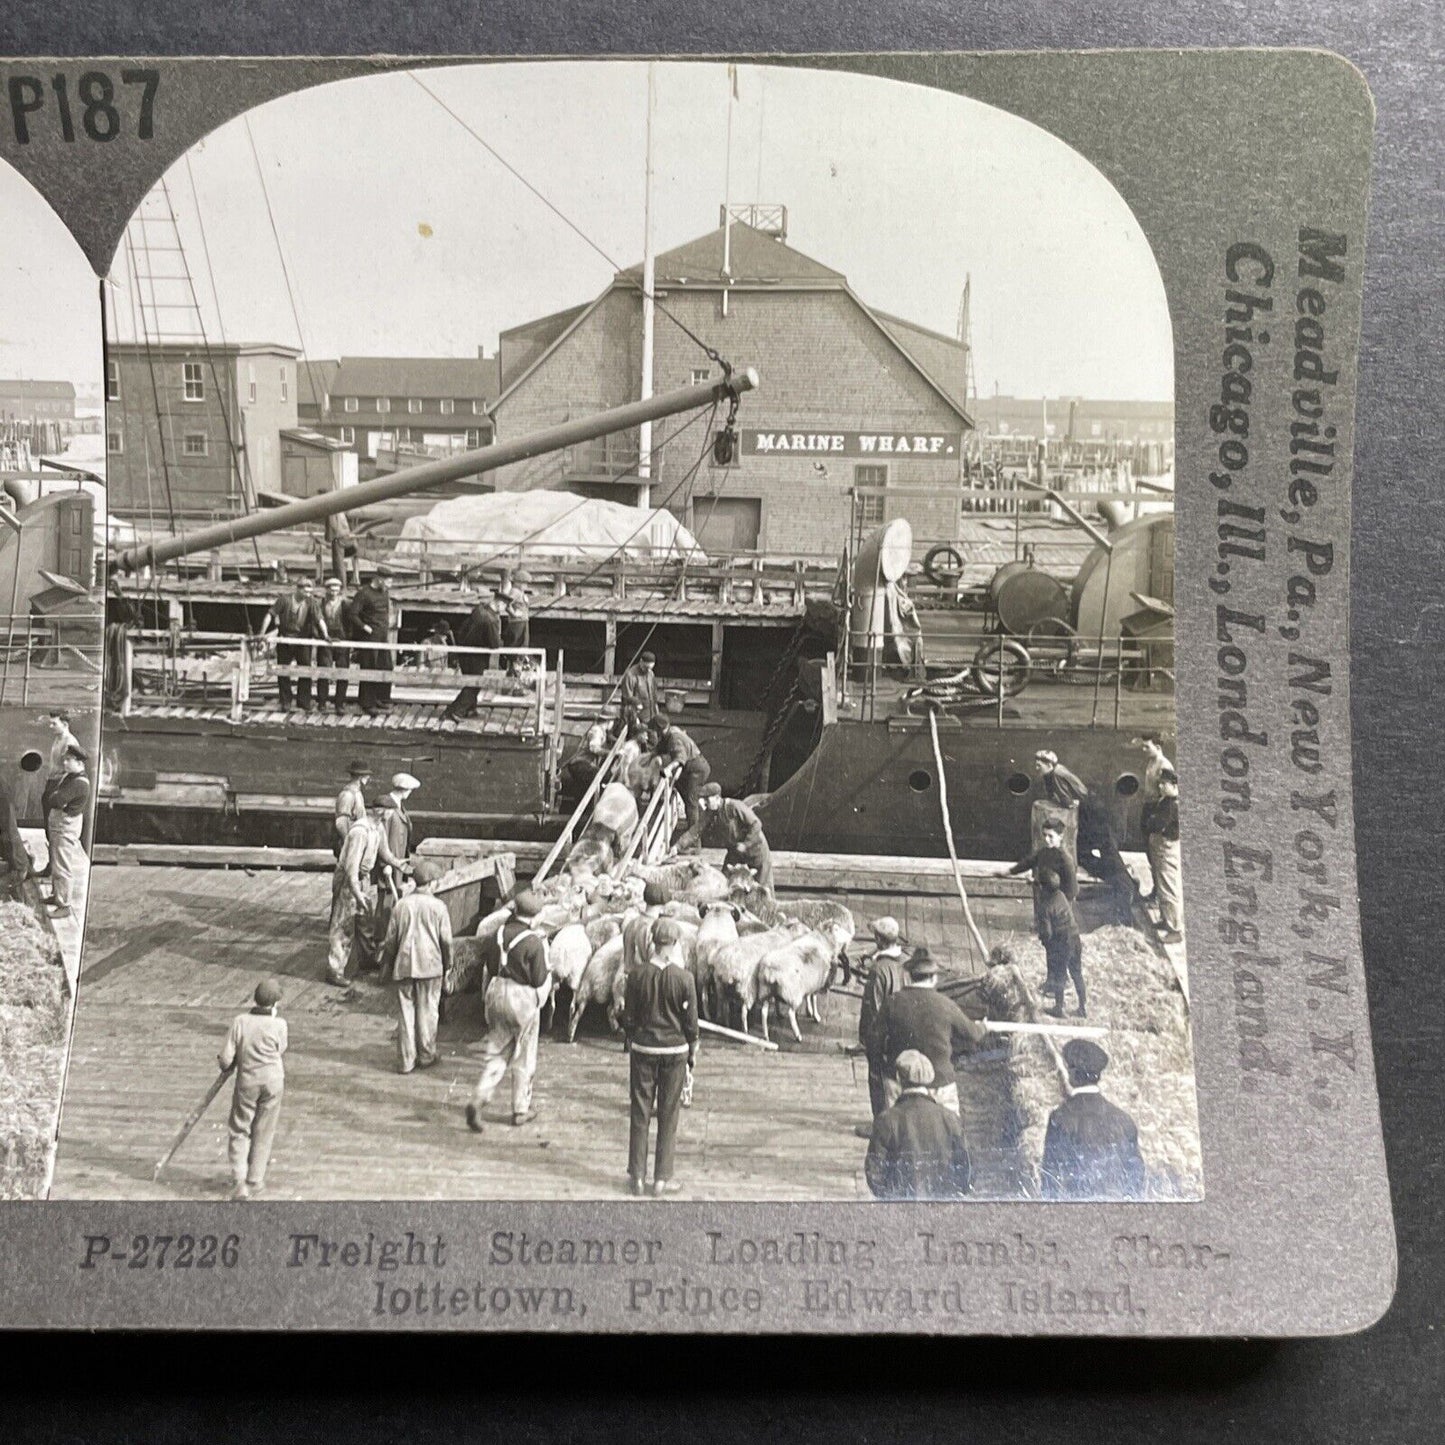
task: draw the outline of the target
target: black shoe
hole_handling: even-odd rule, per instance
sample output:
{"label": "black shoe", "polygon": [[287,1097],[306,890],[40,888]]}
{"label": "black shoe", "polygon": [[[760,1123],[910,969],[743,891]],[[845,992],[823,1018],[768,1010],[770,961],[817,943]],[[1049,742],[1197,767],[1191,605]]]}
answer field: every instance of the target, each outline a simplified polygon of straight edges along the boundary
{"label": "black shoe", "polygon": [[643,1197],[646,1192],[646,1187],[644,1181],[638,1178],[629,1178],[628,1191],[633,1197]]}
{"label": "black shoe", "polygon": [[467,1104],[465,1112],[467,1127],[473,1132],[478,1133],[484,1132],[479,1109],[473,1104]]}
{"label": "black shoe", "polygon": [[433,1057],[429,1059],[418,1059],[415,1068],[423,1070],[434,1067],[440,1062],[439,1057]]}
{"label": "black shoe", "polygon": [[538,1116],[537,1110],[530,1109],[524,1112],[514,1113],[512,1116],[512,1123],[513,1127],[520,1127],[535,1120]]}

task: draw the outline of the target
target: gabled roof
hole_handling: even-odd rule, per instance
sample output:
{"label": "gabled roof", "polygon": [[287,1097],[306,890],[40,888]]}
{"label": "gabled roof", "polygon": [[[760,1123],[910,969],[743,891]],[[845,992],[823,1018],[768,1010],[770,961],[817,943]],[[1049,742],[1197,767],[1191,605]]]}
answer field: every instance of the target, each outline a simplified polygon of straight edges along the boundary
{"label": "gabled roof", "polygon": [[[736,221],[728,229],[728,266],[733,284],[767,284],[839,286],[845,281],[842,273],[830,269],[766,233]],[[715,231],[656,256],[654,263],[656,286],[708,283],[719,284],[723,278],[724,228],[720,226]],[[620,279],[640,284],[643,270],[641,264],[619,273]]]}
{"label": "gabled roof", "polygon": [[[888,339],[951,410],[971,429],[974,424],[965,406],[965,346],[940,334],[873,310],[854,293],[843,274],[823,265],[762,231],[734,221],[728,241],[729,279],[723,275],[724,227],[659,255],[654,261],[655,287],[659,291],[693,285],[710,290],[730,286],[775,286],[780,290],[832,290],[847,296]],[[554,339],[514,378],[509,379],[497,400],[505,400],[550,357],[614,288],[640,289],[643,269],[640,264],[617,273],[611,285],[588,305],[553,314],[532,325],[560,324]]]}
{"label": "gabled roof", "polygon": [[468,358],[342,357],[331,385],[332,396],[379,396],[427,399],[473,399],[489,403],[496,398],[499,388],[498,362],[496,358]]}
{"label": "gabled roof", "polygon": [[323,407],[327,396],[334,390],[333,383],[340,368],[340,361],[333,359],[311,359],[303,357],[298,359],[298,405],[310,405],[319,408]]}

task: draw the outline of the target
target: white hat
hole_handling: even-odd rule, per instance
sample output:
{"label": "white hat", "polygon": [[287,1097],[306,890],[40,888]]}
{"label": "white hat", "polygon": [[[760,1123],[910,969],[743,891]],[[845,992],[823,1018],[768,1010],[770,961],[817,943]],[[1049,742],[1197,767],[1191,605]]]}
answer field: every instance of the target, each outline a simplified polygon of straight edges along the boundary
{"label": "white hat", "polygon": [[392,777],[391,782],[392,788],[397,789],[416,790],[421,786],[420,781],[410,773],[400,772]]}

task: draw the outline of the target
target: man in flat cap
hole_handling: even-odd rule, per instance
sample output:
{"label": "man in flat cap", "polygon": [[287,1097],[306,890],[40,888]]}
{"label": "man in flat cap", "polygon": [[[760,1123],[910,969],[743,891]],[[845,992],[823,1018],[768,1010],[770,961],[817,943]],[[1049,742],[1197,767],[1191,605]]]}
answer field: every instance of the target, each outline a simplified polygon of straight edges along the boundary
{"label": "man in flat cap", "polygon": [[[323,668],[345,669],[349,667],[351,654],[345,644],[349,637],[351,607],[345,597],[341,578],[333,575],[325,579],[323,596],[320,602],[321,620],[329,643],[317,650],[318,665]],[[337,713],[345,712],[349,683],[345,677],[335,679],[334,691],[329,678],[322,677],[317,680],[317,696],[320,709],[324,711],[334,694],[334,708]]]}
{"label": "man in flat cap", "polygon": [[[501,619],[490,588],[481,585],[476,592],[476,601],[471,611],[456,632],[456,644],[462,648],[496,649],[502,645]],[[475,716],[480,686],[473,679],[483,677],[492,665],[493,657],[486,653],[461,652],[458,656],[459,667],[467,682],[443,713],[444,720],[456,721]]]}
{"label": "man in flat cap", "polygon": [[390,791],[377,802],[381,811],[382,835],[377,867],[386,870],[385,880],[394,892],[404,873],[409,871],[408,862],[412,847],[413,823],[406,805],[410,797],[421,785],[415,775],[400,771],[390,778]]}
{"label": "man in flat cap", "polygon": [[881,1200],[948,1200],[967,1196],[971,1183],[971,1167],[960,1117],[938,1103],[933,1095],[934,1069],[928,1057],[918,1050],[905,1050],[894,1063],[901,1092],[896,1102],[875,1120],[865,1161],[865,1176],[872,1195]]}
{"label": "man in flat cap", "polygon": [[443,978],[451,959],[453,933],[449,912],[428,882],[419,888],[413,877],[402,881],[402,894],[393,909],[380,953],[382,977],[390,976],[395,992],[399,1018],[397,1072],[404,1074],[433,1066],[437,1061],[436,1042]]}
{"label": "man in flat cap", "polygon": [[[291,593],[280,598],[269,608],[261,623],[261,637],[275,637],[275,658],[278,666],[312,667],[315,656],[314,640],[327,640],[320,602],[315,596],[313,579],[304,576],[297,579]],[[312,678],[304,674],[297,681],[294,697],[302,711],[309,711],[312,699]],[[282,673],[277,679],[280,704],[283,711],[289,711],[293,706],[293,678]]]}
{"label": "man in flat cap", "polygon": [[328,952],[326,982],[338,987],[349,987],[348,968],[361,972],[372,965],[376,944],[376,885],[374,877],[381,838],[381,814],[378,808],[352,823],[344,839],[333,878],[332,900],[328,928]]}
{"label": "man in flat cap", "polygon": [[1077,844],[1078,867],[1110,886],[1110,900],[1117,924],[1128,927],[1133,925],[1133,907],[1137,886],[1120,853],[1115,828],[1107,806],[1080,778],[1061,763],[1056,753],[1050,750],[1041,750],[1035,754],[1035,765],[1046,797],[1057,806],[1066,810],[1077,805]]}
{"label": "man in flat cap", "polygon": [[[882,1015],[888,1000],[906,986],[908,978],[901,940],[901,929],[896,919],[886,915],[873,921],[872,932],[875,946],[865,965],[864,995],[860,1006],[858,1033],[868,1064],[868,1082],[872,1117],[875,1122],[888,1106],[886,1082],[889,1061],[885,1055],[881,1024]],[[855,1135],[871,1139],[873,1126],[871,1122],[855,1126]]]}
{"label": "man in flat cap", "polygon": [[[389,643],[393,619],[390,591],[393,568],[383,562],[352,599],[349,635],[354,641],[381,644]],[[364,711],[370,716],[377,716],[391,703],[391,683],[364,677],[359,686],[359,700]],[[391,650],[358,649],[358,662],[363,674],[389,673],[394,665]]]}
{"label": "man in flat cap", "polygon": [[1041,1191],[1043,1198],[1094,1200],[1143,1198],[1146,1190],[1146,1170],[1139,1147],[1137,1125],[1127,1113],[1103,1097],[1098,1084],[1110,1058],[1103,1048],[1090,1039],[1074,1038],[1063,1046],[1062,1055],[1070,1077],[1070,1096],[1052,1111],[1047,1128],[1041,1170]]}
{"label": "man in flat cap", "polygon": [[626,727],[650,725],[659,713],[656,694],[655,653],[645,650],[624,670],[620,682],[620,700],[621,716]]}
{"label": "man in flat cap", "polygon": [[364,790],[371,778],[371,766],[360,760],[353,760],[349,766],[349,780],[338,793],[335,804],[333,846],[334,855],[339,859],[345,838],[353,823],[366,818],[367,808]]}
{"label": "man in flat cap", "polygon": [[255,988],[253,1008],[235,1018],[216,1062],[223,1073],[236,1072],[228,1127],[229,1133],[228,1154],[233,1183],[232,1198],[247,1199],[263,1189],[284,1091],[284,1055],[289,1043],[287,1023],[277,1012],[283,995],[278,980],[269,977]]}
{"label": "man in flat cap", "polygon": [[723,797],[721,786],[710,782],[701,787],[698,798],[703,828],[710,840],[722,842],[726,849],[724,868],[741,865],[751,868],[759,884],[771,894],[773,890],[773,868],[770,848],[757,813],[742,800]]}
{"label": "man in flat cap", "polygon": [[700,852],[702,812],[699,805],[702,792],[711,775],[710,764],[695,741],[682,729],[660,716],[649,725],[648,737],[651,748],[662,765],[664,774],[671,779],[684,808],[684,819],[673,835],[671,846],[677,852]]}
{"label": "man in flat cap", "polygon": [[896,1061],[903,1052],[913,1049],[924,1054],[932,1065],[934,1079],[930,1087],[933,1097],[956,1116],[961,1114],[953,1055],[977,1047],[988,1037],[985,1030],[950,998],[937,992],[938,966],[926,948],[915,948],[907,964],[908,984],[885,1002],[877,1028],[882,1040],[882,1056],[895,1073],[885,1079],[885,1095],[891,1107],[903,1090],[896,1076]]}
{"label": "man in flat cap", "polygon": [[511,1064],[512,1072],[512,1124],[519,1127],[537,1117],[531,1106],[541,1012],[551,988],[547,944],[532,922],[541,908],[541,898],[530,888],[519,891],[513,903],[513,917],[504,923],[498,937],[501,960],[499,972],[488,984],[483,998],[488,1029],[482,1045],[483,1062],[481,1074],[465,1115],[469,1129],[482,1133],[482,1112]]}

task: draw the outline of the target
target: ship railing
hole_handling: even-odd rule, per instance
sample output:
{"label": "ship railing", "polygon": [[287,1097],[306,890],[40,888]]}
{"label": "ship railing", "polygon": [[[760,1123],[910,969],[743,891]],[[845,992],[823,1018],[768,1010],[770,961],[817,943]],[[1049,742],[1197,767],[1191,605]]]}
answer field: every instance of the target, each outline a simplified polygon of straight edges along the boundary
{"label": "ship railing", "polygon": [[[1048,705],[1038,709],[1039,718],[1062,726],[1121,727],[1144,725],[1173,694],[1175,649],[1172,630],[1141,637],[1124,635],[1080,637],[1070,631],[1022,639],[995,633],[986,637],[976,651],[933,651],[911,663],[899,662],[890,634],[868,629],[848,631],[846,661],[836,672],[838,710],[861,721],[923,715],[934,705],[943,713],[990,721],[1000,728],[1034,710],[1015,701],[1029,686],[1050,685]],[[1072,692],[1060,703],[1060,686]]]}
{"label": "ship railing", "polygon": [[2,617],[4,632],[0,645],[0,704],[39,705],[52,703],[76,706],[95,706],[100,688],[103,668],[103,626],[98,610],[92,617],[83,614],[43,616],[17,613]]}
{"label": "ship railing", "polygon": [[[403,646],[393,641],[325,640],[222,632],[132,629],[131,687],[127,713],[139,697],[155,696],[164,703],[199,696],[203,703],[226,699],[232,721],[239,722],[251,711],[275,711],[268,686],[264,700],[256,694],[271,681],[350,683],[354,699],[362,684],[388,684],[402,693],[391,706],[448,704],[464,687],[477,689],[476,707],[526,712],[518,732],[547,735],[549,702],[556,691],[560,716],[560,693],[542,648],[476,648],[447,643],[442,663],[424,655],[421,646]],[[457,662],[466,657],[485,658],[486,671],[474,674],[461,671]],[[397,652],[416,654],[417,663],[398,665]],[[276,661],[278,649],[297,660]],[[335,653],[346,653],[346,665],[337,665]]]}

